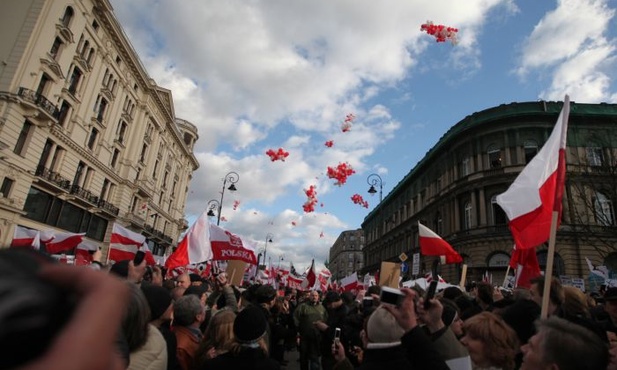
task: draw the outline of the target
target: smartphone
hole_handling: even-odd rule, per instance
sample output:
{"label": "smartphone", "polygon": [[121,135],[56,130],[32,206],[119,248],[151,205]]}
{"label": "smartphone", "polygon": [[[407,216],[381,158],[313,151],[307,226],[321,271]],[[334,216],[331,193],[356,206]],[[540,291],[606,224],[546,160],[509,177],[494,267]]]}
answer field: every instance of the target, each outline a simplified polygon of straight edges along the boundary
{"label": "smartphone", "polygon": [[380,303],[390,304],[396,306],[400,305],[404,297],[405,297],[403,293],[398,289],[393,288],[382,285],[380,295]]}
{"label": "smartphone", "polygon": [[438,281],[434,280],[432,281],[431,281],[424,298],[424,308],[427,309],[431,306],[430,300],[434,298],[437,289]]}
{"label": "smartphone", "polygon": [[373,306],[374,304],[373,298],[371,297],[364,297],[362,302],[363,304],[363,308],[369,308]]}
{"label": "smartphone", "polygon": [[334,337],[334,341],[335,343],[340,342],[341,330],[340,328],[335,328]]}
{"label": "smartphone", "polygon": [[137,251],[134,257],[133,262],[134,265],[137,266],[141,264],[145,257],[145,252],[140,250],[141,251]]}

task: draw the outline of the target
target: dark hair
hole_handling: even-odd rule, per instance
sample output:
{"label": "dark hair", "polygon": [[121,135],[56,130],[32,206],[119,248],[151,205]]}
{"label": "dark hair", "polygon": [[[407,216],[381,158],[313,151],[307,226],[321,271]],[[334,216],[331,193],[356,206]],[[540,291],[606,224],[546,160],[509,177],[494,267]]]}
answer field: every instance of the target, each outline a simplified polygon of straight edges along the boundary
{"label": "dark hair", "polygon": [[130,299],[128,303],[122,323],[122,329],[128,344],[129,351],[132,353],[142,347],[147,341],[149,327],[148,325],[151,318],[151,312],[146,297],[138,285],[128,282],[125,284],[129,287],[130,293]]}
{"label": "dark hair", "polygon": [[[562,304],[565,300],[565,294],[561,282],[556,278],[552,278],[550,286],[550,290],[549,299],[552,303],[558,306]],[[543,297],[545,280],[545,276],[539,276],[530,280],[530,284],[537,284],[537,286],[540,297]]]}

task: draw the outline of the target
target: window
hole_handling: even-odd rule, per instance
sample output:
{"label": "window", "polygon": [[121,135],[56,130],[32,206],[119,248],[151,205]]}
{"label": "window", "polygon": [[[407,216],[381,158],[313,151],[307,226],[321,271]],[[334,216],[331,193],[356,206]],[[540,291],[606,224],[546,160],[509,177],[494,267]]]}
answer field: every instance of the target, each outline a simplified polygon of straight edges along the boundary
{"label": "window", "polygon": [[73,182],[74,185],[79,185],[81,182],[83,175],[84,171],[86,167],[85,163],[80,161],[77,167]]}
{"label": "window", "polygon": [[104,179],[103,185],[101,190],[100,197],[101,200],[106,200],[107,198],[110,182],[108,179]]}
{"label": "window", "polygon": [[112,168],[116,168],[117,163],[120,152],[118,149],[114,149],[112,156],[111,162],[111,166]]}
{"label": "window", "polygon": [[98,108],[97,109],[97,121],[102,123],[103,121],[105,112],[108,105],[108,103],[106,99],[101,97]]}
{"label": "window", "polygon": [[97,129],[93,127],[91,130],[89,138],[87,143],[87,147],[92,151],[95,145],[98,134],[98,130]]}
{"label": "window", "polygon": [[158,165],[159,167],[159,161],[158,158],[155,162],[153,170],[152,177],[155,179],[157,179]]}
{"label": "window", "polygon": [[592,166],[602,166],[603,164],[603,157],[602,148],[598,147],[587,147],[586,150],[587,160],[589,165]]}
{"label": "window", "polygon": [[69,79],[69,85],[68,90],[72,95],[76,94],[79,83],[82,76],[82,72],[76,67],[74,67],[73,71]]}
{"label": "window", "polygon": [[596,192],[594,200],[594,205],[596,220],[597,223],[603,226],[613,226],[615,222],[614,211],[612,203],[610,199],[605,195],[599,192]]}
{"label": "window", "polygon": [[63,26],[68,28],[70,24],[74,14],[73,8],[69,6],[70,7],[67,7],[63,16],[61,20],[61,22]]}
{"label": "window", "polygon": [[492,216],[493,224],[496,225],[504,225],[507,223],[506,220],[507,218],[505,213],[501,207],[497,204],[497,200],[496,199],[497,195],[493,195],[491,199]]}
{"label": "window", "polygon": [[524,142],[524,148],[525,164],[529,163],[538,152],[538,144],[533,140],[528,140]]}
{"label": "window", "polygon": [[440,213],[437,213],[434,223],[435,223],[434,228],[435,226],[435,230],[438,235],[442,235],[443,231],[443,221]]}
{"label": "window", "polygon": [[26,144],[29,139],[31,131],[32,125],[29,121],[25,121],[23,125],[19,135],[14,149],[14,153],[23,156],[25,150]]}
{"label": "window", "polygon": [[62,127],[66,127],[66,126],[71,108],[70,104],[65,101],[63,101],[59,110],[58,117],[58,122]]}
{"label": "window", "polygon": [[8,198],[10,195],[14,182],[14,180],[7,177],[5,177],[0,188],[0,198],[5,197],[3,198]]}
{"label": "window", "polygon": [[487,149],[487,151],[489,164],[489,168],[498,168],[502,166],[501,150],[492,145]]}
{"label": "window", "polygon": [[467,230],[471,229],[472,223],[472,207],[471,202],[466,202],[464,205],[464,214],[463,223],[464,221],[463,228],[465,230]]}
{"label": "window", "polygon": [[63,43],[61,39],[58,37],[56,37],[50,51],[50,54],[54,60],[57,60],[58,54],[59,56],[60,49]]}
{"label": "window", "polygon": [[469,175],[471,171],[471,164],[470,159],[471,158],[467,157],[460,162],[460,166],[459,170],[460,174],[460,177],[464,177]]}
{"label": "window", "polygon": [[120,123],[116,132],[116,133],[118,136],[118,142],[122,144],[124,144],[124,136],[126,133],[126,129],[127,127],[126,122],[122,121],[120,121]]}
{"label": "window", "polygon": [[47,139],[42,152],[39,160],[38,167],[45,167],[47,163],[54,143],[49,139]]}
{"label": "window", "polygon": [[97,31],[99,27],[99,25],[96,21],[95,19],[92,23],[92,27],[94,31]]}
{"label": "window", "polygon": [[36,91],[37,97],[38,98],[39,96],[43,96],[46,90],[48,85],[49,85],[51,80],[47,74],[43,74],[40,81]]}
{"label": "window", "polygon": [[148,146],[149,145],[145,144],[142,146],[142,150],[140,156],[140,162],[144,163],[145,162]]}

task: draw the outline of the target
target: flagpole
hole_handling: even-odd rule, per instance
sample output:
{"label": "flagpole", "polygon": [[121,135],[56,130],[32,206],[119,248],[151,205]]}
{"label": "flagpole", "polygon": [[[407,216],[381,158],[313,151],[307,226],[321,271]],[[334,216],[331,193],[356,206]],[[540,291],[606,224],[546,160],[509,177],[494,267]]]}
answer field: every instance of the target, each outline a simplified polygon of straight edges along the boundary
{"label": "flagpole", "polygon": [[553,265],[554,260],[555,242],[556,236],[557,224],[559,217],[559,211],[553,211],[551,225],[549,241],[549,245],[545,270],[544,279],[544,283],[542,300],[541,313],[541,319],[546,319],[548,316],[548,308],[551,288]]}
{"label": "flagpole", "polygon": [[502,287],[506,287],[506,285],[510,269],[511,268],[509,262],[507,268],[506,273],[504,279],[504,281],[502,285]]}

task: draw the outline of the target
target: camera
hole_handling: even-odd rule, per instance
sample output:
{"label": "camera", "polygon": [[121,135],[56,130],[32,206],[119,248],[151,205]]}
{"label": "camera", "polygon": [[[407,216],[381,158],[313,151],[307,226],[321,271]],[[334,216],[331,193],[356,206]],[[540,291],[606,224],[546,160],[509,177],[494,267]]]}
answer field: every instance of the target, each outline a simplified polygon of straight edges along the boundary
{"label": "camera", "polygon": [[383,303],[397,306],[400,305],[405,296],[399,289],[391,288],[386,286],[382,286],[380,296],[380,302]]}

